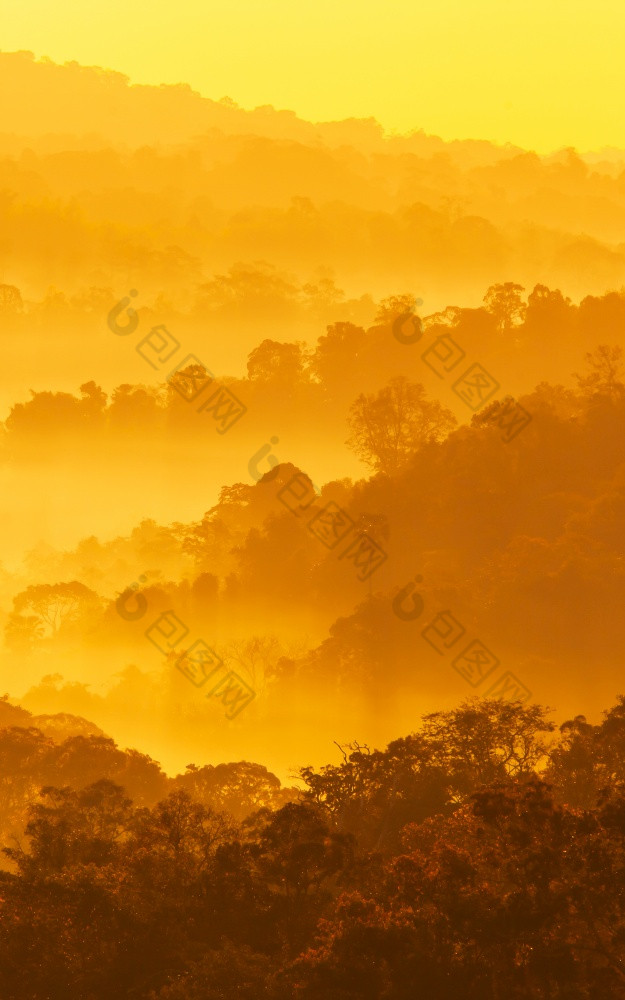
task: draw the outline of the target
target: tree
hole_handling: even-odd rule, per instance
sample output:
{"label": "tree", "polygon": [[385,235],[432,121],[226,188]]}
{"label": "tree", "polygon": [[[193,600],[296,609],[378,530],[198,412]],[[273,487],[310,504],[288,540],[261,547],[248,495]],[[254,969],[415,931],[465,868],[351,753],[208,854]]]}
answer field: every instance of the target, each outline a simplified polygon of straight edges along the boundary
{"label": "tree", "polygon": [[[258,836],[259,849],[258,860],[270,884],[274,885],[278,894],[291,899],[319,893],[326,882],[350,862],[353,852],[354,839],[350,836],[331,830],[327,823],[327,816],[324,808],[312,802],[289,802],[278,810],[260,817],[256,825],[261,827]],[[250,823],[251,830],[255,824]]]}
{"label": "tree", "polygon": [[377,472],[394,474],[425,444],[441,440],[455,427],[457,422],[452,412],[437,401],[427,399],[423,385],[409,382],[406,377],[400,376],[393,379],[378,393],[370,395],[361,394],[352,405],[348,419],[352,433],[347,442],[357,455]]}
{"label": "tree", "polygon": [[103,422],[107,400],[107,394],[94,381],[90,381],[80,386],[80,391],[83,398],[81,406],[84,420],[92,424],[99,424]]}
{"label": "tree", "polygon": [[332,313],[344,300],[344,291],[338,288],[331,276],[320,273],[314,282],[303,284],[302,289],[306,306],[313,314],[322,317]]}
{"label": "tree", "polygon": [[612,1000],[622,997],[625,978],[623,967],[623,800],[615,808],[591,816],[566,810],[554,803],[550,789],[535,777],[483,789],[450,818],[441,817],[409,828],[406,835],[407,852],[387,862],[381,870],[338,898],[328,918],[321,922],[314,943],[293,962],[291,982],[302,1000],[330,997],[345,1000],[406,1000],[427,995],[442,1000],[500,1000],[504,997],[542,1000],[601,997]]}
{"label": "tree", "polygon": [[237,672],[242,674],[257,693],[264,693],[269,682],[277,677],[277,663],[284,654],[283,646],[275,635],[266,635],[262,636],[254,636],[244,639],[234,640],[224,648],[225,661],[235,663]]}
{"label": "tree", "polygon": [[[111,427],[127,427],[141,425],[147,429],[159,427],[159,419],[164,412],[161,405],[163,393],[160,389],[142,385],[121,384],[112,393],[108,414]],[[188,366],[183,372],[179,372],[173,377],[177,380],[181,379],[192,366]],[[170,381],[168,389],[171,396],[177,396]]]}
{"label": "tree", "polygon": [[465,795],[477,787],[512,777],[527,777],[546,759],[548,751],[545,735],[554,731],[556,725],[545,717],[548,710],[539,705],[529,705],[497,699],[469,700],[452,711],[432,713],[424,717],[423,735],[433,754],[433,758],[454,776],[454,782],[460,794]]}
{"label": "tree", "polygon": [[587,370],[586,374],[575,373],[579,391],[586,396],[600,395],[616,401],[625,398],[625,372],[622,360],[624,350],[619,346],[611,346],[603,344],[598,346],[597,350],[585,354],[585,359]]}
{"label": "tree", "polygon": [[44,633],[44,627],[40,619],[35,615],[22,615],[12,612],[8,617],[4,630],[6,647],[14,651],[28,652],[33,649],[37,640],[41,639]]}
{"label": "tree", "polygon": [[290,385],[302,379],[304,355],[302,344],[298,343],[280,343],[272,340],[266,339],[250,353],[247,364],[248,376],[249,380],[262,381],[278,380]]}
{"label": "tree", "polygon": [[294,788],[284,788],[277,777],[261,765],[244,761],[201,766],[188,765],[185,773],[177,776],[173,781],[174,786],[185,791],[196,801],[218,812],[227,813],[239,822],[260,809],[278,809],[288,801],[298,799],[298,790]]}
{"label": "tree", "polygon": [[149,851],[155,858],[192,861],[200,867],[205,867],[216,848],[235,833],[235,824],[226,814],[217,812],[196,802],[183,789],[176,789],[151,810],[146,808],[138,811],[134,827],[135,847],[143,851]]}
{"label": "tree", "polygon": [[367,343],[367,336],[364,329],[349,322],[338,322],[328,326],[326,335],[319,336],[315,350],[310,359],[310,370],[315,378],[327,389],[335,390],[344,388],[346,378],[355,382],[364,360]]}
{"label": "tree", "polygon": [[281,317],[293,315],[300,296],[300,288],[288,275],[280,273],[276,267],[264,261],[256,261],[249,263],[237,262],[232,265],[226,275],[214,275],[212,280],[200,286],[198,306],[202,309],[229,311],[233,307],[247,315]]}
{"label": "tree", "polygon": [[311,767],[301,769],[300,776],[308,787],[307,797],[323,805],[341,829],[356,834],[360,844],[370,849],[387,851],[397,848],[403,826],[439,814],[449,814],[460,805],[477,789],[495,781],[528,777],[547,756],[545,734],[553,731],[555,725],[546,719],[546,710],[537,705],[528,706],[496,699],[468,700],[453,711],[427,714],[420,730],[393,742],[382,752],[355,744],[340,748],[344,758],[339,766],[327,765],[317,772]]}
{"label": "tree", "polygon": [[39,622],[48,626],[52,634],[56,634],[62,625],[78,621],[84,613],[98,606],[99,599],[96,593],[78,581],[66,583],[31,585],[14,598],[14,609],[20,615],[25,611],[31,611]]}
{"label": "tree", "polygon": [[401,294],[388,297],[384,299],[379,303],[377,312],[375,318],[375,323],[386,324],[392,323],[398,316],[413,313],[417,304],[417,298],[411,294]]}
{"label": "tree", "polygon": [[529,333],[553,337],[555,332],[563,334],[571,329],[576,316],[576,312],[569,298],[563,296],[559,289],[551,290],[543,284],[537,284],[529,295],[524,321],[525,330]]}
{"label": "tree", "polygon": [[604,714],[604,721],[599,725],[590,725],[582,714],[560,725],[561,736],[557,745],[552,749],[546,773],[547,780],[553,782],[558,798],[571,807],[588,810],[596,807],[599,800],[617,793],[621,795],[625,794],[625,698],[620,695],[616,705]]}
{"label": "tree", "polygon": [[23,311],[23,302],[19,288],[8,284],[0,284],[0,310],[9,313],[18,313]]}
{"label": "tree", "polygon": [[310,767],[302,768],[299,775],[308,787],[306,798],[323,805],[341,832],[352,833],[362,848],[387,853],[396,852],[401,842],[401,831],[409,823],[420,822],[432,815],[449,813],[452,805],[449,778],[444,768],[434,761],[431,750],[419,734],[414,734],[403,739],[395,740],[383,751],[371,751],[369,747],[356,742],[339,747],[344,759],[339,766],[326,765],[317,773]]}
{"label": "tree", "polygon": [[80,864],[106,865],[111,859],[121,840],[129,835],[132,807],[131,800],[125,796],[124,789],[107,779],[101,779],[77,793],[70,788],[43,787],[41,791],[42,801],[31,806],[30,818],[25,831],[30,840],[28,854],[21,849],[4,848],[4,852],[17,864],[21,873],[28,878],[61,872],[64,868]]}
{"label": "tree", "polygon": [[494,316],[499,330],[504,333],[511,331],[514,327],[523,322],[525,316],[526,306],[521,297],[520,293],[524,291],[523,286],[510,282],[491,285],[484,296],[484,304],[487,310]]}

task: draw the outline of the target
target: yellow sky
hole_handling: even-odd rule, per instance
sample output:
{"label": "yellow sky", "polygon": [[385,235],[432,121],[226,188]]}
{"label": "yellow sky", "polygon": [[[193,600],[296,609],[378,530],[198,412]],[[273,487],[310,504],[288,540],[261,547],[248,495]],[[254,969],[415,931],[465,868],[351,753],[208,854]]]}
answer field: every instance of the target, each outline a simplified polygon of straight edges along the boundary
{"label": "yellow sky", "polygon": [[139,0],[0,0],[3,51],[26,49],[59,62],[74,60],[87,65],[100,65],[126,73],[134,83],[188,83],[205,96],[217,99],[228,95],[247,109],[264,103],[291,109],[309,120],[375,116],[387,129],[402,131],[419,128],[446,138],[481,138],[514,143],[543,152],[569,144],[583,150],[623,144],[625,69],[622,46],[625,29],[625,4],[620,0],[438,0],[421,3],[410,0],[182,0],[167,3]]}

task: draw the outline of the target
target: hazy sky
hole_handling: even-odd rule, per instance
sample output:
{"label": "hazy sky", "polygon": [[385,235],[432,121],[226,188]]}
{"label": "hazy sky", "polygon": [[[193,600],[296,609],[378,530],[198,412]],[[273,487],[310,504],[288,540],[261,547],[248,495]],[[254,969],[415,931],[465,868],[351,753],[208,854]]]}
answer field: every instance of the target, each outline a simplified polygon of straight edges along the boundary
{"label": "hazy sky", "polygon": [[571,144],[582,151],[610,145],[623,146],[623,125],[625,5],[617,0],[472,0],[439,0],[425,4],[409,0],[299,0],[178,0],[174,5],[139,0],[0,0],[3,51],[29,50],[58,62],[72,61],[119,70],[138,83],[188,83],[203,95],[216,99],[227,95],[247,109],[264,104],[291,109],[311,121],[374,116],[389,130],[423,129],[446,138],[479,138],[514,143],[543,152]]}

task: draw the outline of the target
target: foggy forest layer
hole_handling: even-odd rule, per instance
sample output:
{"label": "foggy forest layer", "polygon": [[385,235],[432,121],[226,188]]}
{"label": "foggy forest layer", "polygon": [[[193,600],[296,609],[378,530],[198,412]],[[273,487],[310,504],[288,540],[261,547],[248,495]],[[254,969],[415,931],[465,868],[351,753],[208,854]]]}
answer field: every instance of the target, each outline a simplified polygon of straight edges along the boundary
{"label": "foggy forest layer", "polygon": [[582,154],[571,148],[547,155],[478,140],[447,142],[423,132],[389,136],[374,119],[310,123],[289,111],[205,99],[186,86],[134,86],[121,73],[0,52],[0,83],[29,96],[22,109],[3,107],[0,135],[0,329],[4,358],[0,413],[0,635],[3,670],[0,707],[0,995],[8,1000],[253,1000],[411,1000],[416,996],[474,999],[616,1000],[625,996],[623,893],[625,817],[624,601],[625,511],[625,151]]}

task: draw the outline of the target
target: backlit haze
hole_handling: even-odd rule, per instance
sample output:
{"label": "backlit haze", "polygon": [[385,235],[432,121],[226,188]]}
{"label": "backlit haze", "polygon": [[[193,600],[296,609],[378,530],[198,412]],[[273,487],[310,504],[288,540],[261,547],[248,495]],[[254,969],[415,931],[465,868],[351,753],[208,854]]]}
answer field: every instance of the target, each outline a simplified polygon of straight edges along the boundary
{"label": "backlit haze", "polygon": [[[0,155],[0,480],[2,689],[34,713],[70,712],[90,720],[121,744],[149,752],[172,775],[190,761],[257,760],[286,780],[296,765],[326,760],[334,742],[360,738],[379,745],[410,729],[423,712],[455,705],[477,690],[421,634],[438,612],[447,610],[540,700],[561,717],[610,705],[621,687],[625,412],[618,349],[625,345],[625,157],[622,128],[624,6],[616,3],[391,3],[333,3],[98,3],[2,3]],[[201,638],[254,688],[255,700],[231,721],[144,636],[149,623],[171,608],[190,630],[180,649]],[[364,393],[387,429],[394,418],[386,387],[421,384],[437,428],[396,451],[358,445],[356,401]],[[248,408],[225,433],[166,381],[172,369],[190,355],[200,362]],[[375,539],[387,558],[367,579],[309,530],[308,521],[332,501]],[[471,409],[452,385],[471,363],[480,363],[500,385],[483,408]],[[27,588],[62,583],[88,587],[50,623]],[[503,443],[491,405],[506,396],[520,402],[532,420],[515,439]],[[467,360],[450,375],[441,375],[422,356],[440,336],[451,336]],[[317,488],[308,516],[293,514],[277,495],[300,470]],[[419,622],[401,621],[391,602],[416,575],[425,610]],[[145,619],[125,621],[114,602],[133,583],[149,602]],[[180,344],[166,362],[136,347],[157,326]],[[108,317],[124,296],[138,314],[136,333],[119,335]],[[415,309],[424,324],[419,342],[400,342],[396,318]]]}

